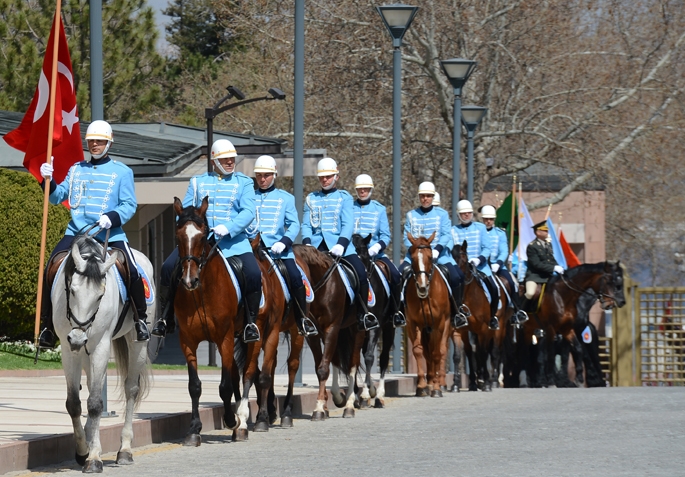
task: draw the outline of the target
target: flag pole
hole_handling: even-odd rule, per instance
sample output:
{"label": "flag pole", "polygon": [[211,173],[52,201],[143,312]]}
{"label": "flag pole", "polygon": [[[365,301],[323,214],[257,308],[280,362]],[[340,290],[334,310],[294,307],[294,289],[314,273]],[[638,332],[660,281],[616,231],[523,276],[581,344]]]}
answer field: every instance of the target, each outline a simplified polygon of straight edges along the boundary
{"label": "flag pole", "polygon": [[551,212],[552,204],[549,204],[546,214],[545,221],[548,220],[549,217]]}
{"label": "flag pole", "polygon": [[[514,225],[515,212],[517,210],[516,193],[516,176],[514,173],[512,182],[511,207],[510,229],[509,246],[509,256],[513,255],[513,247],[515,224]],[[511,267],[511,261],[510,263],[510,269]]]}
{"label": "flag pole", "polygon": [[[46,158],[46,163],[50,163],[52,154],[55,104],[59,44],[61,27],[61,0],[57,0],[54,21],[52,63],[50,90],[49,111],[49,121]],[[34,344],[38,351],[40,325],[40,318],[42,303],[46,242],[48,215],[48,209],[50,190],[50,179],[45,179],[44,184],[44,196],[41,237],[41,245],[39,261],[36,310],[35,316],[34,337]]]}
{"label": "flag pole", "polygon": [[[519,238],[519,242],[517,247],[518,253],[518,269],[516,274],[518,282],[521,278],[520,276],[522,267],[521,248],[521,241]],[[519,205],[522,194],[522,182],[519,182],[519,189],[517,201],[517,206]],[[520,237],[521,223],[520,225],[521,219],[521,214],[519,209],[519,213],[517,215],[517,220],[519,231],[519,235]]]}

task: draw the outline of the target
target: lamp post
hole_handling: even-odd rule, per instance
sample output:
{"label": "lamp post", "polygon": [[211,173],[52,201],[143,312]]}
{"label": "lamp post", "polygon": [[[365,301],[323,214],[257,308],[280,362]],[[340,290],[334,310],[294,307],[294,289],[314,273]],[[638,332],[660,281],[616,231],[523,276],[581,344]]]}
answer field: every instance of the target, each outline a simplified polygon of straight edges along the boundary
{"label": "lamp post", "polygon": [[461,96],[463,87],[477,65],[477,61],[460,58],[447,59],[440,62],[443,70],[453,88],[454,95],[453,118],[453,165],[452,188],[452,197],[451,214],[453,224],[458,224],[457,207],[456,207],[460,197],[460,151],[461,121]]}
{"label": "lamp post", "polygon": [[487,108],[476,106],[465,106],[461,108],[462,123],[467,130],[467,139],[468,143],[467,150],[467,178],[468,182],[467,195],[467,199],[473,204],[473,197],[474,169],[473,161],[474,147],[473,143],[474,133],[477,127],[487,112]]}
{"label": "lamp post", "polygon": [[[393,167],[393,211],[392,215],[393,223],[392,241],[393,245],[393,263],[400,264],[401,256],[402,232],[401,225],[401,95],[401,52],[402,38],[410,26],[418,10],[418,7],[402,4],[393,4],[376,7],[376,8],[393,40]],[[402,330],[397,328],[394,339],[393,372],[400,372],[401,360]]]}
{"label": "lamp post", "polygon": [[[212,173],[213,169],[211,158],[211,147],[213,143],[213,119],[220,114],[226,111],[242,105],[258,101],[271,100],[284,100],[286,96],[284,92],[277,88],[270,88],[268,91],[269,95],[261,97],[246,99],[244,94],[237,88],[233,86],[226,87],[228,94],[219,100],[213,107],[205,109],[205,117],[207,121],[207,158],[208,172]],[[240,101],[220,107],[224,102],[234,97]]]}

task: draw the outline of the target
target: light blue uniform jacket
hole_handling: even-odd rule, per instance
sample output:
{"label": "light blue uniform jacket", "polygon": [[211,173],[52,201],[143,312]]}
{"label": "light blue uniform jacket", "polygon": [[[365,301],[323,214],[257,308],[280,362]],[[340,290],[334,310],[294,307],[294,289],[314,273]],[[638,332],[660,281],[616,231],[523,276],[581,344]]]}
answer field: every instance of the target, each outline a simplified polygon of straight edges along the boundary
{"label": "light blue uniform jacket", "polygon": [[407,248],[407,252],[404,259],[405,263],[411,261],[408,250],[411,245],[407,235],[411,233],[413,237],[423,237],[428,238],[435,230],[436,234],[433,240],[432,247],[440,251],[437,262],[440,264],[450,263],[456,266],[456,263],[452,257],[450,251],[453,245],[452,238],[450,231],[451,224],[447,213],[442,209],[433,207],[428,212],[424,212],[420,207],[410,211],[406,215],[406,220],[404,226],[404,244]]}
{"label": "light blue uniform jacket", "polygon": [[329,250],[338,243],[346,247],[344,256],[356,254],[356,250],[351,241],[354,229],[353,198],[347,191],[337,189],[327,193],[320,191],[313,192],[308,195],[305,201],[301,232],[304,243],[310,242],[317,249],[323,240]]}
{"label": "light blue uniform jacket", "polygon": [[229,234],[221,239],[218,247],[225,257],[240,255],[244,253],[252,253],[252,249],[245,230],[255,218],[255,197],[253,180],[244,174],[237,172],[223,176],[213,172],[194,176],[190,181],[183,203],[184,208],[190,205],[198,208],[205,197],[209,197],[209,204],[206,215],[210,229],[221,224],[227,227]]}
{"label": "light blue uniform jacket", "polygon": [[498,227],[493,227],[487,231],[490,238],[491,246],[490,264],[498,263],[502,267],[506,261],[509,253],[508,248],[508,244],[506,232]]}
{"label": "light blue uniform jacket", "polygon": [[[122,225],[129,221],[137,210],[133,172],[129,167],[119,161],[109,160],[103,164],[97,165],[84,161],[75,164],[70,168],[65,180],[56,187],[49,197],[51,203],[58,204],[68,200],[71,216],[65,235],[75,235],[85,227],[95,224],[101,216],[109,212],[117,212]],[[122,241],[128,241],[121,226],[113,226],[110,230],[109,242]],[[104,241],[106,232],[102,230],[97,237],[100,241]]]}
{"label": "light blue uniform jacket", "polygon": [[452,227],[452,238],[455,244],[461,245],[465,239],[467,242],[467,254],[469,259],[476,258],[480,258],[481,262],[477,268],[481,272],[488,276],[492,275],[488,262],[491,255],[491,248],[490,238],[485,225],[479,222],[472,222],[467,226],[460,224]]}
{"label": "light blue uniform jacket", "polygon": [[358,201],[354,201],[354,233],[365,237],[371,233],[371,239],[369,248],[377,243],[381,243],[381,251],[375,256],[379,258],[385,256],[383,252],[390,242],[391,238],[387,214],[386,207],[374,200],[370,200],[369,204],[365,205],[361,205]]}
{"label": "light blue uniform jacket", "polygon": [[262,240],[267,247],[271,247],[275,242],[282,241],[286,246],[284,252],[276,257],[284,259],[295,259],[292,249],[292,245],[300,230],[300,225],[293,195],[281,189],[274,189],[266,192],[259,190],[255,191],[256,217],[247,230],[248,236],[251,240],[259,231]]}

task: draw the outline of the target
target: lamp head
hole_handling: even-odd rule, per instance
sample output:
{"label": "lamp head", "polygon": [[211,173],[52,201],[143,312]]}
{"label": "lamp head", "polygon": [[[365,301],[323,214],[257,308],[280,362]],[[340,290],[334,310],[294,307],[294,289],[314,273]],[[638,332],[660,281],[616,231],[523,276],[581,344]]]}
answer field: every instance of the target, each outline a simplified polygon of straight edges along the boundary
{"label": "lamp head", "polygon": [[287,97],[286,96],[284,92],[277,88],[269,88],[268,93],[274,98],[272,99],[283,100]]}

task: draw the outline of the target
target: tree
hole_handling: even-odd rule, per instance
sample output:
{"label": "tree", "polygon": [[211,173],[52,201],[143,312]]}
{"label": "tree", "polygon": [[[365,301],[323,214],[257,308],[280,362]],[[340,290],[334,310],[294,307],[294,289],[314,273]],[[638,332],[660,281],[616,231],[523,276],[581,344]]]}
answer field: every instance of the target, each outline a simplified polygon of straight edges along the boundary
{"label": "tree", "polygon": [[[124,121],[145,116],[152,106],[163,104],[162,89],[164,60],[155,50],[157,35],[152,10],[145,6],[145,0],[110,0],[103,3],[103,50],[104,108],[106,119]],[[3,39],[0,49],[0,108],[13,111],[24,111],[30,102],[36,87],[54,13],[55,0],[0,0],[0,35]],[[62,15],[69,44],[74,73],[75,85],[81,118],[86,120],[90,119],[90,48],[89,2],[85,0],[63,0]]]}

